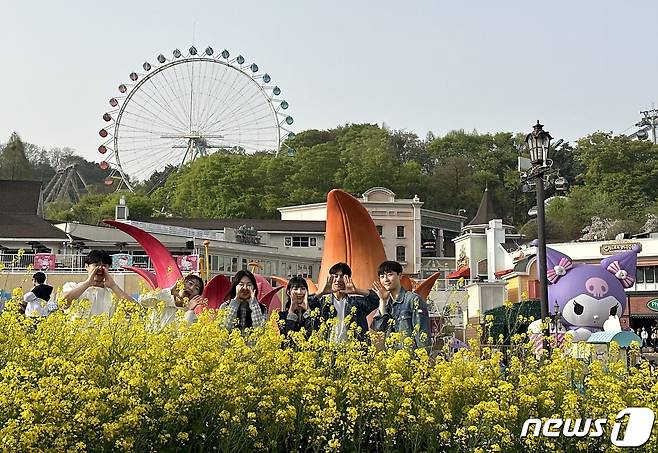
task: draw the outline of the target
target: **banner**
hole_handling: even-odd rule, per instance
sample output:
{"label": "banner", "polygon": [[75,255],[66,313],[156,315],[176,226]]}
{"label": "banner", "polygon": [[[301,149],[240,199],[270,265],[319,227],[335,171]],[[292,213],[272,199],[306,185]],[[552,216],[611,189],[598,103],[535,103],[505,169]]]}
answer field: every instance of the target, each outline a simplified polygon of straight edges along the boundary
{"label": "banner", "polygon": [[177,264],[182,273],[189,272],[198,272],[199,268],[199,255],[186,255],[184,256],[177,256],[176,258]]}
{"label": "banner", "polygon": [[112,254],[112,269],[120,269],[124,266],[132,266],[133,262],[133,256],[128,254],[122,253],[117,254]]}
{"label": "banner", "polygon": [[38,270],[54,270],[56,266],[56,261],[55,254],[45,253],[37,253],[34,257],[33,269]]}

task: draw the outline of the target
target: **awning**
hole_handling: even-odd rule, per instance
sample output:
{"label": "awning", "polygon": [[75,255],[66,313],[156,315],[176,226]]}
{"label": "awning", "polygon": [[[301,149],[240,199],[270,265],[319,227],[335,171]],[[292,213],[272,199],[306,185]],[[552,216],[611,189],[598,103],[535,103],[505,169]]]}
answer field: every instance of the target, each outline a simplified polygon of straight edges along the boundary
{"label": "awning", "polygon": [[450,279],[469,278],[470,276],[470,268],[468,267],[463,267],[447,275],[447,278]]}

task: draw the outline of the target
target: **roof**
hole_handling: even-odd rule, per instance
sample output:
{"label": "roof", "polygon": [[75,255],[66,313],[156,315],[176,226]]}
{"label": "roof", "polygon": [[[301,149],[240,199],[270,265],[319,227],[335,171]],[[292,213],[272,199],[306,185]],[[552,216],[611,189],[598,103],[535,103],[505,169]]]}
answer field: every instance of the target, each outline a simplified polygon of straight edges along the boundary
{"label": "roof", "polygon": [[483,225],[488,224],[490,220],[499,218],[495,212],[492,198],[487,188],[485,188],[481,202],[477,212],[474,218],[470,221],[468,225]]}
{"label": "roof", "polygon": [[294,232],[310,232],[325,233],[326,221],[307,221],[291,220],[269,219],[195,219],[173,218],[149,218],[138,220],[157,224],[177,226],[206,230],[222,230],[225,228],[238,228],[243,225],[252,226],[259,232],[275,231]]}
{"label": "roof", "polygon": [[0,180],[0,227],[0,238],[7,239],[24,239],[28,240],[41,239],[57,239],[68,240],[68,236],[62,231],[38,215],[41,201],[41,181],[22,181]]}
{"label": "roof", "polygon": [[41,182],[37,181],[24,181],[0,180],[0,212],[4,213],[21,214],[30,214],[37,215],[38,211],[41,194]]}
{"label": "roof", "polygon": [[632,342],[642,343],[641,337],[630,331],[619,331],[615,332],[601,331],[594,333],[588,338],[587,343],[596,344],[608,344],[614,341],[619,344],[620,347],[624,348],[628,348]]}
{"label": "roof", "polygon": [[450,279],[469,278],[470,276],[470,268],[468,267],[463,267],[447,275],[447,278]]}
{"label": "roof", "polygon": [[56,239],[67,240],[69,239],[65,232],[54,226],[49,222],[34,214],[13,214],[4,212],[0,219],[0,238],[9,239],[24,239],[28,240],[41,239]]}

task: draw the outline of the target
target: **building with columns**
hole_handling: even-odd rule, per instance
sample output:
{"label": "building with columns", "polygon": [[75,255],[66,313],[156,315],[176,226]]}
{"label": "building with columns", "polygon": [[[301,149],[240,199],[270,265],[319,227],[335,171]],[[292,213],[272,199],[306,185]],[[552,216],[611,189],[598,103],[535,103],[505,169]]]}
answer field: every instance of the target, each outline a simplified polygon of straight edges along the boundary
{"label": "building with columns", "polygon": [[[373,187],[363,193],[359,200],[369,213],[375,224],[382,240],[387,258],[402,263],[405,274],[424,277],[434,272],[454,269],[454,245],[452,241],[459,233],[463,225],[464,217],[457,215],[422,209],[423,202],[416,196],[411,199],[397,199],[395,193],[385,187]],[[282,221],[326,221],[326,202],[291,206],[279,208]]]}

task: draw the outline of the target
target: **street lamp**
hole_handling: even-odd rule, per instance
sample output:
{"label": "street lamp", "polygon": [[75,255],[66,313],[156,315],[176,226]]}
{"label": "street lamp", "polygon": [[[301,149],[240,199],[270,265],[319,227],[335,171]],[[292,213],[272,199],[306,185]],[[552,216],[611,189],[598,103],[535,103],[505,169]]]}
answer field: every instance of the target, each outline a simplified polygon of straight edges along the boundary
{"label": "street lamp", "polygon": [[529,150],[532,167],[527,174],[526,180],[536,179],[537,214],[538,236],[538,270],[540,282],[540,296],[541,316],[543,321],[550,316],[548,305],[548,289],[546,255],[545,218],[545,210],[544,201],[545,197],[544,184],[544,174],[549,170],[552,163],[548,158],[551,136],[548,132],[543,130],[543,126],[537,120],[537,124],[533,126],[533,131],[526,136],[526,144]]}
{"label": "street lamp", "polygon": [[558,325],[559,309],[559,305],[557,301],[558,300],[555,300],[553,308],[553,326],[555,338],[555,344],[554,342],[556,349],[559,345],[558,344]]}

